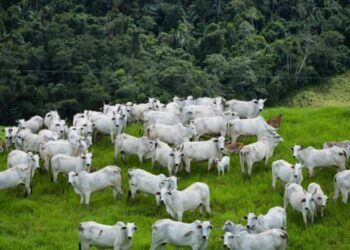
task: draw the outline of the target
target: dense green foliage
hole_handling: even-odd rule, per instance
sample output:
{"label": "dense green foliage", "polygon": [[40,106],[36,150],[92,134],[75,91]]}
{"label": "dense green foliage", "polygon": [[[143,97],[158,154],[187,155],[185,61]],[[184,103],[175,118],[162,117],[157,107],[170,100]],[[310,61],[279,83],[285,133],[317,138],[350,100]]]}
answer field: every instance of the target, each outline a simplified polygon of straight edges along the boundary
{"label": "dense green foliage", "polygon": [[[0,191],[0,248],[8,250],[19,249],[37,250],[42,249],[78,249],[77,224],[82,221],[92,220],[107,224],[113,224],[118,220],[135,222],[140,230],[134,235],[133,250],[149,249],[151,226],[156,220],[169,217],[164,207],[157,213],[154,197],[138,194],[134,203],[126,201],[126,195],[114,202],[111,188],[92,194],[89,206],[83,206],[79,204],[80,198],[68,183],[66,177],[59,175],[59,183],[53,185],[48,174],[36,174],[33,183],[33,194],[27,199],[23,199],[23,187]],[[238,223],[245,223],[242,217],[249,212],[264,213],[271,207],[283,205],[283,198],[279,192],[279,182],[276,191],[272,191],[271,184],[271,162],[282,158],[290,162],[295,162],[290,147],[295,144],[312,145],[316,147],[321,147],[324,141],[349,139],[348,127],[349,121],[348,108],[289,109],[285,108],[265,110],[263,115],[267,118],[282,112],[285,116],[285,120],[279,131],[285,141],[277,147],[273,157],[269,160],[269,170],[265,171],[262,161],[254,165],[251,181],[243,180],[237,155],[231,156],[231,168],[229,173],[218,177],[216,168],[207,174],[207,163],[193,164],[190,176],[184,172],[180,173],[179,189],[182,189],[197,181],[206,182],[210,186],[212,214],[210,220],[214,226],[208,249],[213,250],[222,249],[221,226],[228,218]],[[287,212],[287,227],[289,235],[289,249],[349,249],[350,241],[350,204],[343,204],[340,199],[335,203],[332,198],[334,192],[333,183],[333,176],[337,173],[335,168],[316,169],[314,179],[308,178],[304,169],[304,180],[302,184],[305,188],[311,182],[316,182],[320,184],[324,191],[330,198],[326,209],[324,218],[317,218],[315,224],[305,227],[300,213],[293,212],[290,206]],[[113,163],[113,147],[108,136],[94,146],[94,166],[100,168]],[[119,159],[117,163],[122,169],[124,194],[128,191],[127,169],[131,167],[140,167],[137,156],[128,156],[124,165]],[[197,211],[184,213],[184,221],[189,222],[197,219],[206,220]],[[167,173],[166,169],[152,168],[148,159],[141,167],[154,173]],[[0,170],[6,169],[6,153],[0,153]],[[139,125],[128,126],[127,132],[138,136]],[[255,138],[239,138],[240,141],[248,142],[255,141]],[[171,246],[166,249],[176,249]]]}
{"label": "dense green foliage", "polygon": [[68,116],[80,110],[99,107],[103,101],[123,102],[127,100],[142,102],[149,96],[159,97],[163,101],[167,101],[174,95],[185,96],[220,95],[229,98],[269,97],[270,105],[289,92],[321,77],[326,77],[348,69],[350,64],[350,7],[347,0],[195,0],[191,1],[169,0],[79,0],[1,0],[0,6],[0,122],[7,123],[21,117],[27,117],[54,108]]}

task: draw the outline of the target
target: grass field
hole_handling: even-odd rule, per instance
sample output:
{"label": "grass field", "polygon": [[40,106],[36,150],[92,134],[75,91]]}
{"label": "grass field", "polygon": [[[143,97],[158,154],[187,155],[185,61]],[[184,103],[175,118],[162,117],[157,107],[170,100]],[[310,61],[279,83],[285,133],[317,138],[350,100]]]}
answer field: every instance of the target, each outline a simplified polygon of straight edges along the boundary
{"label": "grass field", "polygon": [[[119,199],[115,202],[112,197],[112,190],[108,189],[92,194],[90,206],[83,206],[79,204],[80,199],[63,175],[59,177],[59,183],[55,184],[51,182],[48,174],[36,174],[33,183],[33,195],[24,200],[22,187],[0,192],[0,249],[37,249],[78,249],[77,226],[79,222],[91,220],[107,224],[113,224],[119,220],[127,222],[134,221],[140,230],[134,235],[133,249],[148,249],[150,245],[150,227],[156,220],[169,217],[164,207],[157,213],[155,207],[155,200],[153,196],[138,195],[134,203],[126,201],[126,195]],[[210,186],[212,214],[210,220],[214,226],[209,243],[208,249],[222,249],[222,242],[219,237],[222,235],[221,226],[229,218],[237,223],[245,223],[242,217],[249,212],[264,213],[272,206],[283,206],[283,198],[278,191],[274,192],[271,187],[271,169],[265,171],[262,163],[256,164],[253,169],[251,181],[242,179],[239,163],[238,156],[234,155],[231,160],[231,169],[229,173],[219,177],[215,168],[208,175],[205,163],[193,165],[191,174],[180,173],[179,189],[183,189],[195,181],[206,182]],[[319,148],[326,140],[340,140],[349,139],[350,109],[345,107],[339,108],[328,108],[277,108],[265,110],[263,116],[268,117],[281,113],[285,114],[285,119],[279,132],[284,138],[285,142],[279,145],[269,163],[282,158],[290,162],[294,162],[290,148],[293,144],[312,145]],[[289,249],[350,249],[350,204],[344,204],[339,200],[335,203],[331,198],[326,209],[324,218],[317,218],[315,224],[305,228],[303,223],[301,214],[288,209],[288,217]],[[328,196],[333,197],[333,177],[337,171],[334,167],[330,169],[316,169],[314,179],[309,179],[304,170],[304,180],[302,184],[305,188],[312,181],[319,183]],[[113,163],[113,147],[107,137],[93,147],[95,157],[93,164],[97,169]],[[128,189],[126,174],[129,167],[140,167],[136,156],[127,156],[127,164],[118,161],[117,165],[123,169],[123,188],[125,195]],[[200,216],[198,210],[193,212],[185,212],[184,217],[184,222],[190,222],[196,219],[207,219]],[[154,173],[167,173],[166,169],[152,169],[148,160],[142,167]],[[128,126],[127,133],[137,135],[139,131],[139,125]],[[6,168],[6,153],[0,153],[1,170]],[[239,139],[245,142],[253,142],[254,138]],[[169,245],[166,249],[176,249]]]}

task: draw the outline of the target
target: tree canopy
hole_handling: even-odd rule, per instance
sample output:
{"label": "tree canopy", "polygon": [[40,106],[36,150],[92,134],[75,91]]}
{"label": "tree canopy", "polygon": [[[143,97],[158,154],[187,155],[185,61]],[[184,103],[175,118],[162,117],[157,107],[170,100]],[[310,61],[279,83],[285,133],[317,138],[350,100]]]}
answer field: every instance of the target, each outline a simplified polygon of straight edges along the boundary
{"label": "tree canopy", "polygon": [[0,123],[8,123],[16,119],[46,112],[51,109],[57,109],[67,118],[82,109],[97,109],[104,102],[146,101],[148,96],[158,97],[161,101],[167,101],[173,96],[211,96],[220,95],[226,98],[240,98],[267,97],[271,105],[294,89],[344,71],[350,67],[350,6],[346,0],[181,0],[23,0],[1,0],[0,8]]}

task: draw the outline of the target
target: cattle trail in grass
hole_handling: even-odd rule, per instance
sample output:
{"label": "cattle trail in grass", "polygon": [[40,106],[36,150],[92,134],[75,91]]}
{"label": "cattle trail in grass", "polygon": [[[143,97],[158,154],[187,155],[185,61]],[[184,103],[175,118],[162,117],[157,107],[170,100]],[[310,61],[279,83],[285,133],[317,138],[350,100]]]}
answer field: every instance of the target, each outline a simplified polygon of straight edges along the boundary
{"label": "cattle trail in grass", "polygon": [[[155,175],[163,174],[168,175],[167,165],[161,168],[156,163],[154,168],[147,156],[143,157],[143,163],[140,163],[138,155],[125,155],[125,164],[120,156],[115,163],[114,156],[114,147],[109,136],[105,136],[92,146],[94,156],[91,167],[99,170],[110,165],[117,165],[121,170],[123,196],[114,200],[112,189],[91,193],[89,206],[80,204],[80,199],[64,175],[58,175],[57,183],[51,182],[49,173],[36,173],[32,182],[33,192],[28,198],[24,199],[24,190],[22,186],[0,191],[0,235],[1,249],[77,249],[79,236],[78,231],[78,224],[85,221],[94,221],[107,225],[115,225],[117,221],[134,222],[138,230],[133,234],[132,249],[149,249],[151,245],[152,226],[157,220],[170,218],[164,205],[157,209],[154,192],[146,196],[143,191],[135,195],[134,199],[128,199],[129,182],[128,169],[141,168]],[[233,148],[230,160],[230,171],[218,176],[216,167],[209,171],[207,162],[199,163],[191,162],[191,173],[186,173],[184,164],[178,174],[178,189],[183,190],[195,182],[202,182],[208,184],[210,191],[210,218],[205,213],[201,216],[198,210],[183,213],[182,223],[192,223],[196,220],[209,221],[212,228],[207,249],[222,249],[224,241],[219,238],[224,235],[222,228],[225,221],[227,230],[245,230],[239,224],[247,225],[243,217],[249,213],[254,213],[257,217],[267,214],[270,208],[285,205],[280,190],[281,179],[276,182],[276,191],[272,187],[272,162],[283,158],[293,166],[297,162],[291,149],[295,145],[312,146],[320,150],[325,142],[337,142],[349,139],[350,118],[348,116],[348,108],[276,108],[263,110],[265,120],[283,113],[283,120],[278,131],[285,141],[275,148],[273,156],[268,160],[268,170],[264,169],[264,162],[258,162],[254,164],[250,179],[242,177],[239,156]],[[328,201],[322,217],[322,203],[315,202],[316,206],[320,206],[314,224],[310,224],[310,218],[305,228],[302,213],[293,210],[289,204],[287,210],[287,234],[280,228],[269,233],[280,236],[280,241],[273,242],[277,246],[287,244],[289,249],[347,249],[350,244],[350,204],[343,204],[340,198],[336,201]],[[342,195],[349,173],[338,174],[336,180],[337,167],[329,168],[314,168],[314,178],[309,178],[307,169],[302,168],[303,180],[301,184],[303,188],[315,194],[313,199],[323,196],[334,197],[334,185],[337,185],[337,196]],[[232,233],[228,232],[225,237],[226,244],[235,244],[257,240],[251,235],[239,241],[231,242]],[[133,124],[126,127],[126,133],[138,137],[142,124]],[[237,141],[247,144],[255,142],[257,137],[247,136],[240,136]],[[0,153],[1,171],[6,169],[7,152]],[[315,193],[313,182],[318,183],[323,189]],[[4,131],[0,137],[4,139]],[[77,145],[85,143],[77,141]]]}

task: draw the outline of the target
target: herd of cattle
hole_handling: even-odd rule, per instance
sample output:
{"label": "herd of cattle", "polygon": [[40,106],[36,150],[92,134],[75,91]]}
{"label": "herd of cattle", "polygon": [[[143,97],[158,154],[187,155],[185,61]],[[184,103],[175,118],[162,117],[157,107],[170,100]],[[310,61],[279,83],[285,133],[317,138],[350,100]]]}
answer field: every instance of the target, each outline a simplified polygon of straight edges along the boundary
{"label": "herd of cattle", "polygon": [[[74,116],[72,126],[68,127],[65,120],[61,119],[57,111],[50,111],[43,117],[35,116],[28,120],[18,120],[18,126],[5,128],[5,150],[16,148],[7,155],[7,170],[0,172],[0,189],[11,188],[24,183],[26,196],[32,192],[32,179],[36,170],[40,168],[39,157],[44,161],[44,169],[52,173],[52,181],[56,182],[60,173],[68,176],[68,181],[80,197],[81,204],[89,204],[91,193],[101,190],[107,187],[112,187],[114,198],[123,194],[122,188],[121,169],[116,166],[107,166],[97,171],[91,168],[93,156],[87,149],[102,135],[109,135],[114,146],[115,161],[121,153],[123,162],[126,154],[137,155],[141,164],[146,159],[151,159],[152,165],[158,164],[168,170],[168,177],[163,174],[155,175],[144,170],[134,168],[128,169],[129,198],[134,199],[137,191],[154,195],[158,207],[164,204],[167,212],[174,220],[166,219],[159,220],[152,225],[152,238],[151,249],[164,249],[167,243],[179,246],[189,246],[193,249],[206,249],[212,227],[209,221],[196,220],[192,223],[181,223],[184,212],[197,209],[210,215],[210,191],[207,184],[197,181],[185,189],[178,190],[176,176],[184,164],[186,172],[190,172],[192,162],[208,162],[208,172],[215,163],[219,175],[229,171],[231,153],[239,153],[242,174],[251,177],[254,162],[265,161],[266,168],[275,148],[284,140],[277,132],[283,118],[282,114],[267,121],[260,114],[264,107],[265,100],[240,101],[236,100],[227,101],[220,97],[195,99],[190,96],[185,99],[174,97],[172,102],[165,105],[155,98],[149,98],[149,103],[137,104],[130,103],[113,105],[104,105],[101,112],[87,110]],[[281,159],[272,163],[272,185],[274,189],[278,178],[281,182],[281,188],[285,187],[284,196],[284,207],[273,207],[264,215],[256,215],[250,212],[246,217],[248,225],[242,226],[229,220],[222,226],[224,247],[230,249],[285,249],[287,245],[287,222],[286,211],[288,204],[302,214],[306,226],[310,217],[312,223],[319,212],[322,217],[328,198],[317,183],[311,183],[306,191],[301,185],[303,178],[301,169],[306,168],[312,177],[314,168],[337,166],[339,170],[334,179],[335,188],[334,199],[341,193],[345,204],[350,190],[350,170],[346,170],[347,161],[350,154],[350,141],[325,143],[323,149],[318,149],[296,145],[292,148],[293,156],[299,161],[295,165]],[[92,245],[117,249],[129,249],[133,235],[137,228],[134,223],[119,222],[111,226],[104,225],[93,222],[83,222],[78,225],[80,249],[87,249]],[[134,122],[143,122],[143,136],[138,138],[124,133],[126,125]],[[237,142],[237,138],[243,135],[257,136],[257,141],[247,145]],[[207,136],[219,136],[211,138]]]}

